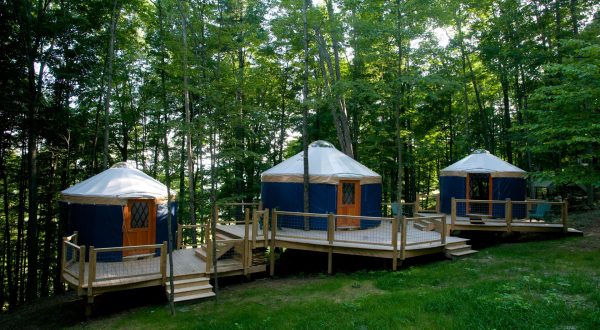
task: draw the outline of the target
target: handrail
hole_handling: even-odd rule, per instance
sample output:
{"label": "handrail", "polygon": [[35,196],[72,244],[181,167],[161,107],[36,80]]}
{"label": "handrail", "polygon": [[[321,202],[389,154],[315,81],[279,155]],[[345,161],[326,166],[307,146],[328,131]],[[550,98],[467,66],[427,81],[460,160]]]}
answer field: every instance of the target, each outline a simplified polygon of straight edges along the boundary
{"label": "handrail", "polygon": [[314,213],[296,212],[280,211],[276,211],[278,215],[298,216],[307,217],[316,217],[327,218],[328,215],[326,214]]}
{"label": "handrail", "polygon": [[[391,221],[395,218],[391,217],[382,217],[364,216],[348,215],[338,214],[334,214],[334,217],[338,218],[340,217],[352,219],[368,220],[381,221]],[[283,213],[278,213],[281,214]]]}
{"label": "handrail", "polygon": [[103,252],[111,252],[126,251],[133,250],[152,249],[156,249],[161,248],[162,244],[151,244],[147,245],[126,246],[118,247],[114,247],[98,248],[94,248],[94,251],[102,253]]}

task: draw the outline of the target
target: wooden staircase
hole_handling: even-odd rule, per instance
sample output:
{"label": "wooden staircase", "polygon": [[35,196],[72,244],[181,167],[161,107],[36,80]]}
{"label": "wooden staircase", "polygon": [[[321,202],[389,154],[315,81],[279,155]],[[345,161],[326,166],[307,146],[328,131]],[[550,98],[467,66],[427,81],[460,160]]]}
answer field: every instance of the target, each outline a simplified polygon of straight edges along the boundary
{"label": "wooden staircase", "polygon": [[451,243],[445,246],[445,252],[446,257],[454,260],[468,256],[474,254],[478,252],[477,250],[473,250],[471,245],[469,245],[464,242],[459,242],[455,243]]}
{"label": "wooden staircase", "polygon": [[[209,278],[202,276],[193,277],[188,275],[184,277],[179,277],[174,279],[174,303],[208,298],[215,296],[212,285],[209,282]],[[167,280],[166,291],[168,296],[171,292],[169,282]]]}
{"label": "wooden staircase", "polygon": [[435,230],[435,225],[433,222],[426,219],[415,219],[413,225],[416,229],[418,229],[422,231],[430,231]]}

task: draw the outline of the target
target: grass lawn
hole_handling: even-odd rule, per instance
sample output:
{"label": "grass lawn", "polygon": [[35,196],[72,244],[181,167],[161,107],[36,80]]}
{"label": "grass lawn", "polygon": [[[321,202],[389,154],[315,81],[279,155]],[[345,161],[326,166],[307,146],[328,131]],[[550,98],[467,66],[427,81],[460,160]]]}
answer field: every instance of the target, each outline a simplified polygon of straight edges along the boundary
{"label": "grass lawn", "polygon": [[486,248],[471,257],[456,261],[436,261],[402,268],[398,271],[362,271],[331,276],[312,275],[256,280],[249,283],[229,285],[221,290],[218,302],[206,301],[176,306],[176,315],[171,317],[167,304],[161,303],[97,317],[88,322],[76,323],[75,327],[110,329],[168,329],[172,328],[219,329],[385,329],[393,328],[446,329],[600,329],[600,229],[600,211],[587,212],[579,224],[587,230],[585,237],[572,237],[538,241],[508,243]]}

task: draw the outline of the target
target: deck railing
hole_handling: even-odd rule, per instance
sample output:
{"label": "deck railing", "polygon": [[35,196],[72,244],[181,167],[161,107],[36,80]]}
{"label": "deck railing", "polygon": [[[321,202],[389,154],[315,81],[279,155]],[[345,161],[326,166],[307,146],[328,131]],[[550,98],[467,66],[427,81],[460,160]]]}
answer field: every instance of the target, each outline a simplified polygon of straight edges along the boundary
{"label": "deck railing", "polygon": [[[417,217],[378,217],[292,212],[273,210],[271,219],[269,243],[272,249],[276,248],[278,240],[291,240],[295,242],[310,243],[329,246],[328,272],[331,272],[331,261],[334,246],[343,248],[364,247],[392,249],[393,269],[397,268],[397,261],[405,259],[407,246],[429,244],[433,246],[441,246],[445,245],[448,231],[446,227],[445,216]],[[413,227],[415,222],[419,222],[424,220],[434,226],[433,231],[426,229],[422,231]],[[274,268],[274,255],[272,252],[270,261],[272,274]]]}
{"label": "deck railing", "polygon": [[61,262],[61,275],[64,281],[68,275],[77,283],[76,288],[79,295],[82,293],[85,277],[85,269],[86,247],[77,245],[78,237],[78,233],[76,230],[71,236],[63,237],[62,255]]}
{"label": "deck railing", "polygon": [[476,200],[458,199],[452,198],[451,203],[451,227],[454,228],[459,217],[469,218],[471,224],[475,218],[479,223],[489,223],[496,224],[501,223],[506,225],[507,231],[511,231],[514,224],[551,224],[560,225],[564,231],[568,231],[568,205],[567,201],[553,202],[549,201],[528,199],[524,201],[512,201],[511,199],[499,200]]}
{"label": "deck railing", "polygon": [[166,281],[167,270],[166,266],[167,254],[167,243],[159,244],[118,247],[97,248],[93,246],[77,245],[78,233],[74,231],[74,235],[63,238],[61,274],[64,281],[76,288],[78,295],[87,294],[88,297],[93,297],[94,288],[100,287],[121,285],[137,281],[158,280],[164,285]]}

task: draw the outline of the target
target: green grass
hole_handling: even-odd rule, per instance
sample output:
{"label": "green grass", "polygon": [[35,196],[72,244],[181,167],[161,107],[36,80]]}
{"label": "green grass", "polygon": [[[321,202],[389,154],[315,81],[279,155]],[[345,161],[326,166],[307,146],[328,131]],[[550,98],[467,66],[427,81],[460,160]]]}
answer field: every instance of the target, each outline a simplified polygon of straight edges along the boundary
{"label": "green grass", "polygon": [[542,329],[559,328],[600,329],[600,237],[593,236],[510,244],[485,249],[471,258],[455,261],[441,261],[402,269],[397,272],[380,271],[324,276],[314,276],[255,281],[251,283],[226,287],[221,293],[218,304],[212,301],[176,306],[176,315],[171,317],[167,306],[141,308],[80,325],[92,328],[143,328],[164,329],[177,328],[210,329],[377,329],[400,328],[431,329]]}

